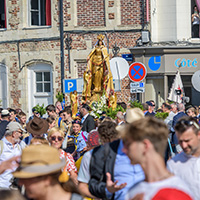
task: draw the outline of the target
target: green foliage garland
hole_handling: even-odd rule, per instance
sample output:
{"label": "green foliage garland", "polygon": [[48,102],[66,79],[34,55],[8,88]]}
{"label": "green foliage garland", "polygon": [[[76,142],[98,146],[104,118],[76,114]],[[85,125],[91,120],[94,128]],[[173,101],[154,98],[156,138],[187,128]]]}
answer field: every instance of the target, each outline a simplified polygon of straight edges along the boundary
{"label": "green foliage garland", "polygon": [[165,112],[157,112],[155,115],[156,118],[164,120],[168,117],[169,113]]}
{"label": "green foliage garland", "polygon": [[35,108],[35,110],[39,113],[41,117],[46,113],[46,110],[43,103],[41,107],[38,103],[34,108]]}
{"label": "green foliage garland", "polygon": [[62,102],[63,102],[64,94],[61,92],[59,90],[56,96],[57,101]]}
{"label": "green foliage garland", "polygon": [[130,103],[131,108],[136,108],[136,107],[141,109],[142,110],[143,110],[143,106],[142,106],[141,102],[137,101],[139,100],[136,100],[128,102]]}

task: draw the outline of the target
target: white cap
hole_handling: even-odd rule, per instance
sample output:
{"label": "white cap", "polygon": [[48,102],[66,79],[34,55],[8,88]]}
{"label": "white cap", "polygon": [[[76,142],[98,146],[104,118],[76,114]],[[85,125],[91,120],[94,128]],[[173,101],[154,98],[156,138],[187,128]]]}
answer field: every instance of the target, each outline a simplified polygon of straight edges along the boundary
{"label": "white cap", "polygon": [[20,130],[19,129],[23,131],[24,132],[25,132],[27,131],[23,129],[21,125],[17,122],[11,122],[7,125],[6,130],[5,134],[6,133],[10,133],[16,131]]}
{"label": "white cap", "polygon": [[10,114],[8,110],[5,109],[1,111],[1,116],[9,116]]}

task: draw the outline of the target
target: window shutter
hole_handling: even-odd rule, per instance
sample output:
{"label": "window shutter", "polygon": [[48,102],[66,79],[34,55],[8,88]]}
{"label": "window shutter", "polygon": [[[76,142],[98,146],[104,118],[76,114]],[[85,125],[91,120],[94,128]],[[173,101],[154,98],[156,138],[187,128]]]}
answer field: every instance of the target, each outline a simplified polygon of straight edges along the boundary
{"label": "window shutter", "polygon": [[51,0],[46,0],[46,25],[49,26],[51,25]]}

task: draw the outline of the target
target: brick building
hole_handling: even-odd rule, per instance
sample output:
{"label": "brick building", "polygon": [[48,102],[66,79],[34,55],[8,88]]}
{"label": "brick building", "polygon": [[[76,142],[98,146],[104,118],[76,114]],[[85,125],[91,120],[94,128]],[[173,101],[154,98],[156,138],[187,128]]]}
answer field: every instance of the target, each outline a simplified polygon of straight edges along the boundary
{"label": "brick building", "polygon": [[[55,96],[58,91],[61,90],[61,67],[60,41],[59,0],[0,0],[0,74],[0,97],[3,107],[21,108],[30,116],[32,107],[39,103],[47,105],[56,101]],[[63,0],[64,56],[64,79],[77,78],[82,78],[87,62],[87,56],[96,43],[97,35],[100,33],[105,35],[105,43],[109,50],[110,58],[114,55],[112,51],[114,45],[120,47],[120,51],[118,55],[130,53],[130,48],[136,46],[138,40],[141,36],[141,31],[148,29],[147,16],[149,4],[147,0]],[[129,78],[125,77],[122,81],[122,91],[117,93],[119,101],[129,101],[131,97],[129,86]],[[71,45],[67,44],[67,38],[71,38]],[[69,102],[69,97],[66,93],[66,101]]]}

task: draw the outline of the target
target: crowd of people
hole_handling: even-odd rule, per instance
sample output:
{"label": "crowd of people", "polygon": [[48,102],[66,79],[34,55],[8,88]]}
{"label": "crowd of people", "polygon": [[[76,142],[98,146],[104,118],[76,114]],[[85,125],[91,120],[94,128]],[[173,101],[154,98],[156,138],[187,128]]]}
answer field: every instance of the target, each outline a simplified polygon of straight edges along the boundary
{"label": "crowd of people", "polygon": [[[46,106],[47,118],[42,118],[35,108],[32,109],[33,115],[28,118],[21,109],[0,109],[1,116],[0,121],[0,199],[15,199],[14,195],[18,200],[31,199],[35,200],[74,199],[105,199],[128,200],[166,199],[173,200],[178,199],[195,200],[200,199],[199,178],[200,134],[199,115],[198,108],[194,106],[185,107],[183,103],[178,104],[165,102],[157,110],[154,100],[142,103],[142,108],[127,108],[123,102],[119,104],[124,107],[124,112],[118,110],[114,120],[103,113],[99,119],[94,119],[90,114],[90,106],[86,104],[80,105],[76,116],[72,117],[71,106],[62,107],[61,102]],[[156,118],[158,112],[167,113],[167,117],[163,120]]]}

